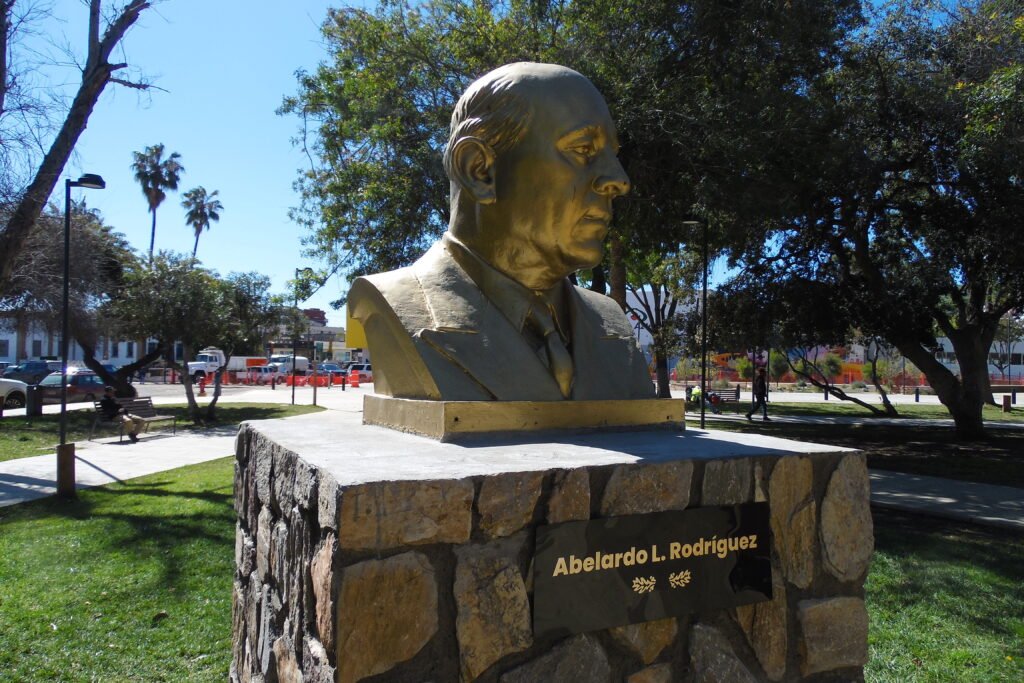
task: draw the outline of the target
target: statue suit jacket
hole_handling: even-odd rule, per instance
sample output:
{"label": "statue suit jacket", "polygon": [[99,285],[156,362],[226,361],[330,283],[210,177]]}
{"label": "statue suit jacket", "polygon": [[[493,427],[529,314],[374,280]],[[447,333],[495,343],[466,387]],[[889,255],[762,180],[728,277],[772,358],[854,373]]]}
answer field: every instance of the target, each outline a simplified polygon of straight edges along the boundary
{"label": "statue suit jacket", "polygon": [[[483,293],[447,250],[441,241],[410,267],[356,279],[347,299],[352,315],[364,324],[374,369],[376,391],[402,398],[445,400],[565,401],[548,368],[522,335]],[[611,298],[582,288],[570,286],[568,300],[575,376],[571,400],[654,398],[653,384],[627,318]]]}

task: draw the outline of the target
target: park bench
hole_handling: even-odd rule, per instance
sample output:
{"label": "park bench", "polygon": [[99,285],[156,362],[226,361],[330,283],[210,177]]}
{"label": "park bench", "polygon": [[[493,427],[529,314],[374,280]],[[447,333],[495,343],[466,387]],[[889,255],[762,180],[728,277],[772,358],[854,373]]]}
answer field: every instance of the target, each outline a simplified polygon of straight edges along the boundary
{"label": "park bench", "polygon": [[[713,413],[717,414],[721,412],[721,407],[727,403],[739,403],[740,399],[740,386],[737,384],[734,388],[724,389],[712,389],[713,398],[707,404]],[[686,400],[690,402],[692,389],[688,387],[686,391]]]}
{"label": "park bench", "polygon": [[719,397],[721,403],[738,403],[740,400],[740,387],[738,383],[734,388],[728,389],[717,389],[713,390]]}
{"label": "park bench", "polygon": [[[142,398],[120,398],[116,399],[118,403],[125,411],[142,419],[146,424],[147,433],[151,422],[172,421],[172,433],[176,433],[176,415],[161,415],[157,413],[150,397]],[[94,408],[95,412],[94,421],[90,433],[89,440],[92,440],[97,427],[116,428],[119,432],[119,442],[123,440],[124,432],[124,426],[120,414],[111,419],[106,418],[102,410],[100,401],[94,401]]]}

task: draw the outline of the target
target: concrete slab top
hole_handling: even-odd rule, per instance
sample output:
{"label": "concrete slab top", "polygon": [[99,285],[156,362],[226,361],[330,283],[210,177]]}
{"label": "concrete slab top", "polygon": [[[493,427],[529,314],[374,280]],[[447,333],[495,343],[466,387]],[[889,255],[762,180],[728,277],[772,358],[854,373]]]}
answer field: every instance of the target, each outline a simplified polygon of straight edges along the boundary
{"label": "concrete slab top", "polygon": [[465,477],[646,462],[654,463],[685,459],[710,459],[851,451],[847,448],[789,440],[752,434],[709,431],[689,428],[684,432],[651,431],[574,434],[553,437],[549,434],[529,441],[488,439],[452,444],[361,423],[361,414],[356,411],[330,411],[275,420],[257,421],[245,423],[279,446],[295,453],[308,463],[331,473],[342,487],[380,481],[461,479]]}

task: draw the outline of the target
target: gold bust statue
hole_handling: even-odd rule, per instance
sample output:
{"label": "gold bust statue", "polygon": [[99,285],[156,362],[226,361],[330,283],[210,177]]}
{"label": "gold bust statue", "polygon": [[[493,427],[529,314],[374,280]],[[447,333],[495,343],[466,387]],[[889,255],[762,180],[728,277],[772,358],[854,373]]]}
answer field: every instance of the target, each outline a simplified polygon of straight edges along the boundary
{"label": "gold bust statue", "polygon": [[588,79],[571,69],[550,64],[518,63],[502,66],[474,82],[457,102],[443,163],[450,180],[451,219],[447,233],[410,267],[356,279],[348,296],[351,313],[364,324],[374,365],[376,391],[400,398],[458,401],[544,401],[654,398],[653,386],[626,316],[611,298],[570,284],[568,274],[600,263],[612,213],[612,200],[630,190],[629,179],[617,158],[618,140],[606,103]]}

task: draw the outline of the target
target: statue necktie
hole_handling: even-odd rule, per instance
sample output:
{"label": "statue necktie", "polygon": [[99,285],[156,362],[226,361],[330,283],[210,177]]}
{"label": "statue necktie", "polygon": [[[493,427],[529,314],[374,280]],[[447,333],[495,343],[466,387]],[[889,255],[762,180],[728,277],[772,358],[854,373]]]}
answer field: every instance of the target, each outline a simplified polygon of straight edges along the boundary
{"label": "statue necktie", "polygon": [[560,333],[556,327],[550,306],[538,299],[531,308],[528,320],[533,327],[543,339],[546,349],[550,370],[563,396],[569,398],[572,389],[574,373],[572,358],[561,337]]}

